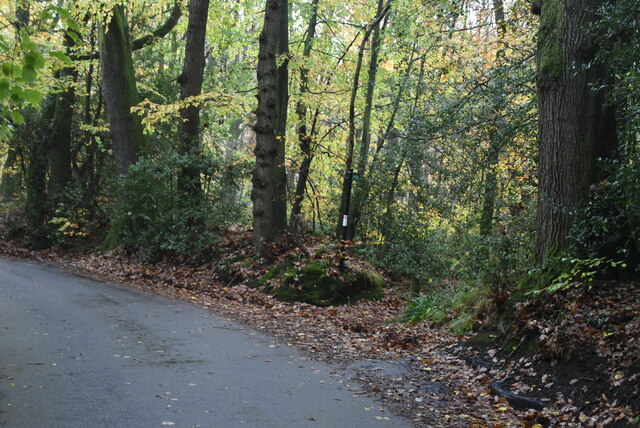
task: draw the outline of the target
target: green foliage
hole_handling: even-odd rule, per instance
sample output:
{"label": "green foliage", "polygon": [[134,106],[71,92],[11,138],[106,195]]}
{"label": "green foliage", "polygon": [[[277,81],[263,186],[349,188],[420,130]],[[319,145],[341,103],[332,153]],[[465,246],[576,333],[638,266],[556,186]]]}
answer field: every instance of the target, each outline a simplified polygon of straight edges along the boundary
{"label": "green foliage", "polygon": [[104,197],[92,201],[87,195],[86,189],[77,181],[73,181],[67,187],[64,192],[54,195],[52,201],[47,223],[47,232],[50,242],[54,245],[64,247],[80,245],[89,242],[102,235],[104,228],[108,221],[110,206]]}
{"label": "green foliage", "polygon": [[[156,262],[165,257],[196,263],[203,262],[211,256],[210,248],[217,240],[216,231],[234,224],[241,224],[243,220],[243,206],[226,204],[220,192],[224,185],[232,181],[243,168],[224,168],[221,162],[210,156],[190,156],[182,157],[169,152],[156,158],[146,158],[131,167],[126,180],[120,184],[122,198],[118,203],[114,222],[121,227],[120,235],[121,243],[147,261]],[[203,194],[196,196],[181,193],[177,187],[178,174],[186,166],[200,171],[204,184]]]}
{"label": "green foliage", "polygon": [[531,236],[520,231],[521,233],[472,236],[466,238],[466,264],[462,264],[457,271],[460,278],[467,284],[476,284],[487,291],[499,310],[508,297],[512,289],[527,268],[532,241]]}
{"label": "green foliage", "polygon": [[385,229],[386,242],[376,245],[366,245],[360,248],[361,254],[374,258],[381,264],[390,268],[399,273],[405,274],[423,281],[436,281],[448,275],[450,259],[448,259],[450,247],[449,235],[443,230],[439,228],[429,228],[422,217],[411,213],[407,210],[399,210]]}
{"label": "green foliage", "polygon": [[435,295],[424,295],[423,294],[410,299],[407,303],[404,311],[398,319],[401,322],[406,322],[415,323],[427,320],[438,322],[446,321],[446,314],[442,307],[442,299]]}
{"label": "green foliage", "polygon": [[611,87],[608,101],[616,110],[619,146],[615,159],[609,160],[603,166],[607,179],[594,186],[589,203],[579,215],[572,235],[579,256],[586,258],[605,257],[624,260],[637,266],[640,251],[640,172],[638,146],[638,136],[640,132],[640,63],[636,60],[640,54],[640,36],[637,17],[640,13],[640,4],[633,0],[621,0],[614,2],[604,2],[598,11],[598,20],[589,28],[593,37],[604,42],[598,46],[596,60],[608,69],[611,76],[615,76],[614,84],[608,81],[599,83]]}
{"label": "green foliage", "polygon": [[490,297],[485,290],[480,287],[458,284],[457,286],[435,290],[428,295],[422,294],[412,298],[408,301],[402,314],[398,317],[397,321],[414,323],[424,321],[429,321],[444,326],[455,334],[463,334],[471,332],[478,325],[478,321],[488,311],[492,304]]}
{"label": "green foliage", "polygon": [[572,259],[564,257],[559,259],[555,262],[557,266],[565,266],[555,278],[548,285],[527,293],[535,295],[543,293],[553,294],[560,291],[565,291],[574,288],[586,288],[591,289],[594,280],[605,277],[607,273],[613,269],[620,267],[625,268],[626,264],[622,262],[604,258],[580,259]]}
{"label": "green foliage", "polygon": [[577,256],[590,258],[611,257],[619,257],[626,258],[630,236],[630,226],[627,219],[627,213],[625,206],[627,202],[622,183],[613,176],[613,181],[605,180],[592,187],[590,198],[584,207],[577,212],[576,218],[570,233],[570,237],[572,241],[572,250]]}

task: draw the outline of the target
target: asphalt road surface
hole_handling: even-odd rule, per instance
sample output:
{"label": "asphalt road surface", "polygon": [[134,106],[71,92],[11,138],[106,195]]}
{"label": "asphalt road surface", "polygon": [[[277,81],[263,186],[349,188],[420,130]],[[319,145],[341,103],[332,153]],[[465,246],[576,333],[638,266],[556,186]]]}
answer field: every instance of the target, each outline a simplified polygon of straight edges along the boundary
{"label": "asphalt road surface", "polygon": [[117,285],[80,278],[56,268],[32,263],[0,259],[0,427],[165,427],[328,427],[332,428],[411,427],[409,423],[385,411],[382,405],[368,398],[355,396],[340,376],[334,375],[339,369],[309,359],[268,337],[188,303],[164,298]]}

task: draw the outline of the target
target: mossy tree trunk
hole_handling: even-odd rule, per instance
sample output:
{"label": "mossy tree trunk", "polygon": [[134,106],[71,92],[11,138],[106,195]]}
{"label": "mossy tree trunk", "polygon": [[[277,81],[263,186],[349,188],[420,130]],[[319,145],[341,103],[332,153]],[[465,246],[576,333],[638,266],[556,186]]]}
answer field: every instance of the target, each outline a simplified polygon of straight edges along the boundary
{"label": "mossy tree trunk", "polygon": [[31,118],[25,125],[28,130],[25,134],[25,140],[28,152],[28,164],[26,174],[26,188],[27,192],[25,204],[26,218],[30,234],[36,248],[46,247],[48,244],[47,240],[46,225],[48,203],[47,190],[47,169],[49,161],[51,140],[50,135],[54,121],[56,104],[54,96],[50,96],[44,101],[40,116],[34,123]]}
{"label": "mossy tree trunk", "polygon": [[597,158],[608,158],[617,145],[615,118],[611,108],[605,104],[608,87],[603,85],[609,80],[606,68],[602,65],[594,65],[594,59],[598,42],[588,33],[588,25],[596,19],[595,10],[606,2],[602,0],[543,0],[541,8],[541,19],[538,48],[539,140],[539,174],[536,255],[540,258],[566,249],[569,244],[568,236],[577,210],[587,200],[590,186],[604,177],[597,164]]}
{"label": "mossy tree trunk", "polygon": [[[98,31],[98,41],[100,58],[102,95],[112,137],[113,149],[118,177],[122,179],[127,176],[129,167],[137,162],[138,158],[148,152],[148,142],[139,116],[131,112],[131,108],[139,103],[132,57],[130,41],[124,6],[120,4],[113,7],[111,19],[106,25],[100,25]],[[115,248],[120,242],[120,237],[124,224],[115,220],[111,225],[103,245],[103,249]]]}
{"label": "mossy tree trunk", "polygon": [[138,157],[146,152],[148,148],[148,142],[139,116],[131,112],[131,108],[139,103],[132,57],[129,34],[123,5],[115,5],[112,10],[111,20],[104,26],[99,27],[99,45],[102,87],[103,97],[112,137],[117,170],[120,177],[127,176],[128,168],[137,161]]}

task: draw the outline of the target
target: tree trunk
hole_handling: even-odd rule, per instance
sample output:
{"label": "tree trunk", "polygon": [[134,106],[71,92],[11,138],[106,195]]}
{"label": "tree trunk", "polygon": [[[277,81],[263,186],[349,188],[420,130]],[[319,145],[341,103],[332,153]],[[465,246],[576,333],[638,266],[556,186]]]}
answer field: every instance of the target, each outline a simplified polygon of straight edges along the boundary
{"label": "tree trunk", "polygon": [[[290,226],[295,229],[300,228],[300,215],[307,182],[309,175],[313,155],[311,145],[313,137],[313,126],[311,132],[308,128],[307,123],[307,114],[308,108],[305,102],[301,100],[296,103],[296,114],[298,118],[299,124],[297,131],[299,142],[299,146],[303,156],[299,171],[290,217]],[[304,44],[303,53],[303,58],[308,58],[310,55],[317,24],[317,13],[319,0],[313,0],[311,6],[312,9]],[[308,69],[302,64],[300,71],[300,95],[303,96],[308,92]]]}
{"label": "tree trunk", "polygon": [[273,204],[274,216],[274,228],[278,231],[283,231],[287,225],[287,177],[285,165],[285,157],[286,135],[288,101],[289,97],[288,90],[288,60],[289,51],[288,20],[288,0],[281,0],[281,7],[279,11],[279,26],[276,51],[277,58],[282,61],[277,71],[277,110],[278,112],[276,126],[276,156],[274,168],[275,190],[275,195]]}
{"label": "tree trunk", "polygon": [[[58,79],[63,87],[62,92],[56,97],[54,117],[52,127],[50,149],[51,147],[49,189],[51,194],[55,195],[63,192],[71,179],[72,172],[71,167],[71,151],[72,129],[75,98],[75,90],[73,85],[76,79],[77,75],[73,67],[66,67],[59,71]],[[69,49],[73,44],[73,40],[70,35],[65,35],[65,44],[69,53]]]}
{"label": "tree trunk", "polygon": [[[490,235],[492,230],[496,199],[498,191],[497,169],[499,162],[501,147],[499,133],[494,124],[490,124],[489,137],[489,146],[487,156],[487,160],[483,199],[480,223],[480,235]],[[505,49],[504,45],[507,28],[505,17],[503,0],[493,0],[494,16],[499,45],[496,55],[496,61],[499,62],[504,56]],[[495,104],[492,110],[498,115],[500,106]],[[499,94],[505,94],[504,90],[500,87]],[[502,105],[502,99],[498,103]],[[502,98],[504,95],[498,95]]]}
{"label": "tree trunk", "polygon": [[[363,180],[365,178],[368,161],[371,137],[371,120],[378,65],[378,57],[380,46],[380,23],[378,22],[373,28],[371,39],[371,50],[368,74],[367,90],[365,96],[365,107],[362,122],[362,132],[360,141],[359,156],[357,170],[361,180],[356,182],[353,203],[349,215],[349,224],[347,236],[347,240],[354,240],[356,227],[359,221],[362,207],[365,198],[363,184]],[[380,15],[384,7],[383,0],[378,0],[377,11],[376,16]],[[386,26],[388,14],[385,17],[384,27]]]}
{"label": "tree trunk", "polygon": [[[191,0],[189,4],[189,19],[186,37],[185,55],[182,75],[177,79],[181,86],[180,99],[183,101],[201,94],[205,61],[204,52],[207,20],[208,16],[209,0]],[[200,106],[193,104],[181,108],[180,137],[179,153],[183,156],[191,156],[196,157],[201,155],[200,138]],[[181,192],[194,196],[198,196],[202,192],[199,167],[188,162],[181,170],[178,179],[178,185]]]}
{"label": "tree trunk", "polygon": [[539,135],[539,174],[536,254],[539,258],[564,250],[569,244],[567,236],[573,223],[576,210],[587,200],[590,186],[602,177],[596,162],[598,158],[607,158],[617,144],[615,119],[612,111],[604,105],[608,89],[601,85],[607,81],[607,70],[602,66],[592,64],[596,49],[596,41],[589,35],[587,26],[596,19],[594,12],[604,0],[543,0],[541,11],[538,51]]}
{"label": "tree trunk", "polygon": [[405,161],[406,151],[403,150],[399,161],[394,169],[392,181],[385,200],[385,205],[382,223],[382,227],[380,231],[382,236],[383,246],[381,258],[385,256],[391,242],[391,237],[393,214],[393,209],[395,202],[395,194],[399,181],[399,175],[402,169],[402,167]]}
{"label": "tree trunk", "polygon": [[343,179],[340,209],[336,232],[337,237],[341,237],[343,226],[343,216],[347,209],[347,201],[349,198],[348,192],[350,177],[349,171],[353,168],[353,162],[356,130],[355,129],[355,106],[357,94],[359,87],[359,81],[365,47],[371,33],[384,17],[390,8],[392,0],[390,0],[376,16],[370,24],[366,28],[359,48],[350,99],[349,110],[349,126],[346,144],[347,148],[347,158],[345,164],[345,173]]}
{"label": "tree trunk", "polygon": [[252,180],[253,222],[255,245],[258,253],[263,253],[265,244],[274,240],[284,229],[286,222],[286,210],[282,210],[278,199],[286,184],[286,175],[281,173],[283,169],[284,142],[280,133],[284,122],[282,115],[286,115],[286,105],[282,106],[284,91],[282,85],[286,86],[288,82],[283,79],[287,71],[277,67],[277,54],[282,51],[282,20],[287,18],[287,0],[266,0],[264,26],[259,38],[259,52],[257,70],[258,88],[255,130],[256,134],[256,143],[254,151],[256,162]]}
{"label": "tree trunk", "polygon": [[487,156],[487,160],[481,216],[480,223],[480,234],[486,236],[491,234],[492,227],[495,208],[495,203],[498,191],[497,180],[497,169],[499,161],[500,147],[496,130],[494,126],[490,125],[492,128],[489,132],[489,137],[490,141]]}
{"label": "tree trunk", "polygon": [[19,150],[11,142],[7,154],[2,170],[2,178],[0,184],[0,200],[15,199],[20,190],[21,176],[16,171],[16,165],[18,161]]}
{"label": "tree trunk", "polygon": [[147,151],[148,143],[139,116],[131,112],[131,108],[138,103],[138,96],[133,65],[129,35],[123,5],[115,5],[112,10],[112,17],[106,28],[101,25],[99,29],[99,47],[103,98],[113,140],[113,146],[118,174],[125,177],[130,166],[136,162],[139,156]]}
{"label": "tree trunk", "polygon": [[45,224],[47,216],[47,205],[46,176],[50,150],[50,135],[55,113],[55,101],[54,96],[49,96],[44,102],[41,115],[38,119],[39,124],[36,128],[36,135],[32,137],[30,135],[33,125],[27,123],[26,137],[29,161],[27,168],[26,181],[27,196],[25,201],[26,219],[35,248],[43,248],[48,245]]}

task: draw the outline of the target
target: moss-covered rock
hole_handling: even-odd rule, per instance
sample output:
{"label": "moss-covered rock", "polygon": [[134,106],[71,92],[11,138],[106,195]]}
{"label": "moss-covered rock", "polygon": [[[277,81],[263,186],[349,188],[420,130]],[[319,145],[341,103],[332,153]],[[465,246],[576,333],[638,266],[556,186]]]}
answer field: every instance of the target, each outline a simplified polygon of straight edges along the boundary
{"label": "moss-covered rock", "polygon": [[311,260],[299,267],[288,265],[282,265],[274,267],[263,276],[260,281],[270,293],[279,299],[287,301],[298,301],[320,306],[338,305],[350,303],[363,299],[374,299],[382,297],[382,289],[385,279],[372,268],[365,267],[350,269],[339,277],[329,275],[326,267],[321,261]]}

